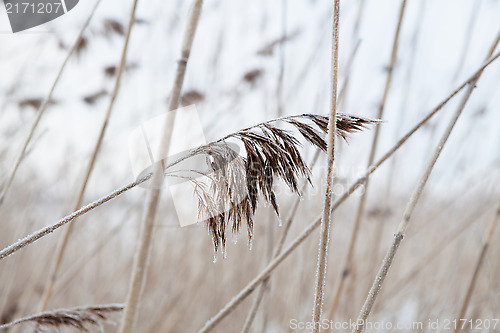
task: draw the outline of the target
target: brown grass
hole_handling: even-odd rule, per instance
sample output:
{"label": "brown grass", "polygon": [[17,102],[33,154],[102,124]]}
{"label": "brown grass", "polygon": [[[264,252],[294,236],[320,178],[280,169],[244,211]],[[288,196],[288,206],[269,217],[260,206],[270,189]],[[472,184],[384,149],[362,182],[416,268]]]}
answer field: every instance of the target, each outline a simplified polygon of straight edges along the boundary
{"label": "brown grass", "polygon": [[[253,218],[258,205],[258,199],[261,194],[265,202],[271,205],[277,216],[281,215],[274,190],[275,178],[282,180],[291,191],[299,195],[299,178],[304,177],[309,180],[311,173],[299,151],[299,142],[290,132],[277,127],[276,121],[268,121],[229,135],[214,143],[196,149],[188,156],[206,155],[210,158],[209,171],[205,176],[211,180],[209,185],[195,183],[199,200],[200,221],[207,221],[208,230],[212,237],[215,251],[221,249],[224,253],[226,242],[226,230],[229,225],[233,232],[238,232],[242,223],[246,223],[249,241],[253,239]],[[310,144],[326,152],[327,144],[321,135],[328,131],[328,117],[309,114],[295,116],[283,117],[278,121],[292,125]],[[376,122],[365,118],[340,114],[337,118],[337,136],[347,140],[347,134],[360,130]],[[240,157],[225,141],[233,138],[242,142],[247,157]]]}
{"label": "brown grass", "polygon": [[[320,331],[319,326],[292,329],[292,320],[311,324],[323,318],[321,304],[331,305],[329,318],[335,323],[354,322],[358,314],[369,324],[335,331],[390,331],[370,327],[369,323],[423,323],[423,328],[410,327],[407,332],[434,331],[427,326],[430,321],[460,318],[493,323],[500,309],[498,220],[498,168],[494,161],[493,111],[498,52],[478,68],[477,51],[486,51],[485,8],[497,4],[481,2],[462,18],[459,48],[443,65],[441,55],[427,52],[440,49],[428,28],[436,16],[434,1],[405,7],[405,1],[389,5],[360,1],[342,5],[340,56],[338,67],[334,51],[331,74],[344,83],[338,94],[328,83],[328,37],[331,32],[332,11],[324,11],[314,20],[297,24],[297,4],[285,1],[254,6],[239,3],[226,12],[226,4],[208,4],[200,16],[201,0],[188,17],[186,2],[143,3],[140,20],[132,16],[127,27],[119,13],[103,12],[87,31],[92,11],[70,49],[57,49],[73,32],[18,37],[40,37],[40,45],[51,45],[66,58],[53,57],[38,73],[39,47],[13,81],[0,84],[0,168],[4,177],[0,181],[0,330],[17,333],[37,330],[69,332],[246,332]],[[126,147],[123,132],[164,109],[166,98],[170,109],[196,103],[208,143],[192,149],[168,165],[157,164],[154,172],[132,182],[121,153]],[[153,190],[141,186],[145,181],[163,183],[164,176],[189,180],[195,189],[193,210],[205,222],[180,229],[168,188]],[[97,49],[116,55],[134,23],[141,23],[131,36],[139,37],[152,30],[160,35],[131,40],[129,62],[97,62]],[[375,42],[366,33],[374,5],[392,9],[377,24],[386,26]],[[111,96],[117,112],[102,123],[97,107]],[[429,89],[438,90],[464,72],[470,77],[439,96]],[[94,68],[75,81],[84,83],[76,96],[66,84],[86,68]],[[376,127],[376,136],[350,134],[379,123],[368,119],[384,118],[384,124]],[[491,145],[490,168],[477,170],[483,159],[481,145]],[[35,73],[58,74],[42,88]],[[300,17],[314,17],[306,11],[318,9],[321,4],[303,5]],[[182,169],[190,160],[203,161],[201,169]],[[320,111],[331,101],[334,121]],[[389,248],[378,274],[375,270],[382,260],[381,243]],[[165,147],[175,123],[165,125]],[[67,147],[63,159],[53,160],[60,147]],[[54,137],[61,141],[82,140],[77,145],[56,143]],[[17,112],[24,107],[37,108],[39,113]],[[68,242],[53,251],[60,235]],[[373,70],[373,77],[362,74],[360,68]],[[87,155],[94,150],[101,152],[89,161]],[[150,12],[151,5],[170,10]],[[241,36],[235,35],[234,27],[242,25]],[[188,26],[179,52],[183,26]],[[40,311],[39,303],[56,310]],[[336,214],[330,231],[330,214]],[[421,66],[432,62],[432,71]],[[41,126],[44,134],[33,135]],[[79,60],[65,63],[78,54]],[[82,136],[65,133],[82,131]]]}

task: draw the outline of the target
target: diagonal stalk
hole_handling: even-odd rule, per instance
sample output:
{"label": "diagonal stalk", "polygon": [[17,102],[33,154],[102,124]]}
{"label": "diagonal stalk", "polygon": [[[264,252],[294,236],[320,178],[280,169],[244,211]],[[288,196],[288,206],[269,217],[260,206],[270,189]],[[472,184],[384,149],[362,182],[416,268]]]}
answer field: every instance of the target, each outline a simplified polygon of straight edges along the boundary
{"label": "diagonal stalk", "polygon": [[19,240],[0,251],[0,261],[27,246],[33,243],[39,239],[50,234],[59,228],[69,223],[79,217],[109,201],[150,179],[153,174],[149,174],[144,177],[119,188],[100,198],[64,217],[55,223],[39,230]]}
{"label": "diagonal stalk", "polygon": [[403,287],[407,285],[418,277],[420,273],[424,271],[425,266],[427,266],[433,261],[439,258],[445,249],[450,246],[453,242],[473,225],[479,219],[487,212],[481,208],[476,210],[460,227],[446,235],[442,238],[447,241],[440,243],[435,246],[417,261],[413,268],[402,277],[398,279],[392,289],[386,292],[385,299],[391,299],[400,293]]}
{"label": "diagonal stalk", "polygon": [[[351,331],[354,333],[360,333],[364,330],[366,321],[381,289],[390,267],[401,243],[414,211],[432,171],[457,121],[465,107],[483,71],[479,71],[469,83],[469,86],[458,108],[448,125],[424,171],[415,188],[406,207],[401,221],[394,236],[393,241],[387,252],[383,262],[375,278],[358,318],[356,327]],[[491,57],[500,40],[500,31],[488,53],[487,60]]]}

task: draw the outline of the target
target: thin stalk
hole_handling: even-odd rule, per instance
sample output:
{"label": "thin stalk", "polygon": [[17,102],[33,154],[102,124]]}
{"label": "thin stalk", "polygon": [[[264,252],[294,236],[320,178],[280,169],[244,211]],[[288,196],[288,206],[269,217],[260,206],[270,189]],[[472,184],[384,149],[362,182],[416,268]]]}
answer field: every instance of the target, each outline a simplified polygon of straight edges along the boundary
{"label": "thin stalk", "polygon": [[[361,221],[364,215],[369,182],[367,181],[365,185],[365,189],[360,198],[358,205],[354,224],[344,262],[343,268],[341,271],[338,284],[330,306],[329,314],[329,318],[332,318],[338,305],[345,284],[345,280],[350,276],[352,269],[352,263],[356,244],[360,227]],[[406,0],[402,0],[396,29],[394,35],[390,61],[388,68],[384,90],[378,108],[377,119],[382,119],[384,113],[386,101],[388,96],[392,80],[394,68],[396,64],[400,33],[406,6]],[[372,143],[368,160],[368,168],[372,165],[375,158],[380,131],[380,127],[376,127]]]}
{"label": "thin stalk", "polygon": [[333,195],[333,173],[335,158],[336,119],[337,109],[337,87],[339,35],[339,9],[340,0],[334,0],[333,24],[332,41],[332,63],[331,67],[332,73],[332,82],[330,118],[329,119],[327,139],[327,170],[323,214],[321,222],[321,228],[319,245],[315,294],[315,299],[312,313],[312,317],[314,325],[312,332],[320,332],[319,322],[321,317],[324,297],[324,291],[327,267],[327,261],[328,247],[330,239],[329,233],[332,222],[331,210],[331,206]]}
{"label": "thin stalk", "polygon": [[[473,211],[472,211],[461,225],[455,230],[442,237],[442,241],[431,249],[423,256],[419,259],[415,260],[416,264],[413,265],[412,269],[394,283],[391,290],[386,290],[384,297],[384,302],[380,301],[374,305],[373,311],[377,311],[383,303],[381,310],[388,308],[385,303],[401,293],[402,289],[406,286],[412,285],[411,282],[417,279],[421,273],[425,271],[425,268],[430,266],[430,263],[438,259],[443,252],[462,234],[466,231],[485,215],[490,212],[480,207]],[[414,238],[420,234],[427,231],[423,225],[411,236]],[[449,213],[446,209],[438,215],[445,215]],[[430,215],[435,217],[434,221],[439,220],[439,217],[432,214]],[[434,222],[430,220],[425,223],[430,224]],[[481,185],[474,184],[476,187]],[[471,191],[470,187],[467,188]]]}
{"label": "thin stalk", "polygon": [[[299,245],[321,224],[321,214],[310,224],[303,231],[284,251],[277,256],[243,289],[214,316],[206,322],[199,332],[204,333],[209,332],[229,314],[247,297],[254,291],[255,287],[262,283],[265,278]],[[334,202],[331,209],[333,211],[339,207],[357,188],[363,185],[372,173],[376,170],[398,150],[409,138],[435,115],[454,97],[471,82],[475,79],[476,76],[493,62],[500,57],[500,51],[487,62],[483,65],[470,77],[431,111],[417,124],[410,130],[390,149],[359,178],[349,187],[347,191]]]}
{"label": "thin stalk", "polygon": [[[470,302],[471,297],[473,292],[482,266],[492,238],[493,234],[498,223],[500,219],[500,202],[493,218],[485,235],[480,253],[476,261],[476,264],[470,282],[469,282],[465,297],[462,303],[459,314],[457,318],[465,318],[466,312]],[[461,331],[461,326],[457,325],[454,330],[455,333]]]}
{"label": "thin stalk", "polygon": [[[125,333],[133,332],[135,322],[139,309],[140,294],[145,281],[147,269],[147,264],[152,244],[153,228],[158,208],[161,195],[161,187],[163,183],[163,175],[164,167],[163,163],[156,163],[154,167],[153,177],[152,181],[155,187],[148,192],[146,202],[146,206],[141,225],[141,234],[138,240],[138,247],[135,254],[134,263],[126,304],[125,312],[118,332]],[[181,58],[178,63],[170,98],[167,117],[166,121],[164,125],[159,150],[159,156],[168,156],[168,152],[175,119],[175,112],[169,112],[177,109],[187,66],[196,30],[201,12],[203,0],[194,0],[183,39],[181,54]]]}
{"label": "thin stalk", "polygon": [[1,206],[14,179],[18,169],[24,157],[29,144],[39,123],[51,100],[54,91],[69,60],[75,51],[78,45],[96,10],[101,1],[102,0],[96,0],[95,5],[81,29],[72,46],[65,58],[59,70],[46,98],[40,106],[32,126],[18,156],[0,195],[0,206]]}
{"label": "thin stalk", "polygon": [[[339,95],[339,105],[341,110],[345,105],[345,99],[347,88],[348,88],[350,68],[355,55],[358,49],[360,44],[359,38],[358,41],[355,45],[352,51],[351,57],[348,63],[348,73],[345,78],[344,83]],[[340,282],[337,288],[335,295],[334,300],[328,311],[327,318],[332,319],[334,308],[335,310],[336,303],[335,299],[339,294],[338,290],[343,288],[344,279],[340,279]],[[358,31],[359,27],[358,28],[359,16],[355,27],[355,31]],[[364,0],[362,0],[359,6],[362,6]],[[360,8],[358,15],[362,12]],[[338,150],[340,151],[341,146]]]}
{"label": "thin stalk", "polygon": [[[457,110],[448,125],[423,173],[414,190],[406,207],[401,221],[394,235],[393,241],[387,252],[386,256],[375,278],[361,311],[357,321],[357,325],[351,332],[361,333],[364,330],[365,324],[378,295],[402,240],[416,206],[426,185],[434,166],[442,151],[457,121],[465,107],[482,73],[482,70],[469,82],[469,86]],[[500,32],[488,53],[487,60],[491,57],[500,39]]]}
{"label": "thin stalk", "polygon": [[[138,0],[134,0],[132,6],[129,18],[128,26],[123,47],[112,94],[110,99],[105,117],[96,143],[90,160],[87,166],[81,186],[76,200],[73,207],[73,211],[82,205],[84,195],[89,179],[94,167],[96,159],[101,147],[109,120],[114,106],[115,101],[119,91],[121,79],[126,63],[126,59],[130,36],[135,19],[135,14]],[[53,258],[49,274],[48,280],[43,292],[39,310],[41,313],[46,309],[53,291],[53,289],[66,247],[74,224],[70,223],[59,240],[56,252]]]}
{"label": "thin stalk", "polygon": [[[346,93],[348,86],[350,69],[355,55],[359,47],[361,41],[358,38],[358,42],[355,45],[352,51],[351,57],[348,63],[348,73],[345,78],[344,84],[340,92],[339,97],[339,104],[341,110],[345,107],[345,99]],[[333,311],[334,311],[337,303],[337,299],[340,293],[339,292],[343,287],[344,279],[340,279],[336,292],[335,292],[333,301],[328,312],[327,318],[332,319],[333,315]],[[354,30],[356,34],[359,30],[360,16],[362,12],[362,7],[364,3],[364,0],[361,0],[360,5],[358,12],[358,16]]]}
{"label": "thin stalk", "polygon": [[[64,217],[55,223],[39,230],[17,241],[0,251],[0,260],[4,259],[12,254],[43,237],[53,232],[76,218],[85,214],[122,194],[152,178],[152,172],[142,178],[121,187],[96,200],[74,212]],[[363,184],[370,175],[382,164],[390,157],[419,129],[425,124],[437,113],[455,96],[474,79],[476,75],[482,71],[500,57],[500,52],[498,52],[468,79],[454,91],[434,109],[429,113],[391,148],[380,160],[367,170],[365,174],[352,184],[348,191],[337,200],[332,209],[336,208],[352,194],[359,186]],[[167,168],[181,161],[181,159],[167,166]],[[321,222],[317,220],[310,225],[311,226]]]}
{"label": "thin stalk", "polygon": [[144,177],[137,180],[117,189],[110,193],[96,200],[59,220],[58,222],[43,228],[21,239],[0,251],[0,261],[28,245],[32,244],[39,239],[50,234],[56,230],[72,221],[78,217],[83,215],[109,201],[115,198],[121,194],[150,179],[153,174],[149,174]]}

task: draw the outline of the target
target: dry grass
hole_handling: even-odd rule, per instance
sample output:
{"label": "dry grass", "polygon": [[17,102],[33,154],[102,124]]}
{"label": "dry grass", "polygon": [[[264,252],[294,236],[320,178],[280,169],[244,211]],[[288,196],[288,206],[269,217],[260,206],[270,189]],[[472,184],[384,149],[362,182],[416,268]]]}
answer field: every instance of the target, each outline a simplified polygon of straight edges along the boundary
{"label": "dry grass", "polygon": [[104,330],[101,322],[108,320],[108,316],[113,313],[122,311],[125,306],[116,304],[104,305],[93,306],[54,310],[19,319],[4,325],[0,325],[0,329],[7,329],[23,323],[36,323],[39,330],[42,326],[45,329],[52,327],[58,329],[67,326],[72,327],[79,331],[88,332],[94,331],[96,329],[102,332]]}
{"label": "dry grass", "polygon": [[[162,4],[169,9],[147,16],[150,3],[140,4],[141,18],[129,14],[127,26],[119,13],[101,13],[88,30],[99,0],[81,25],[65,57],[50,63],[56,79],[45,80],[47,92],[19,88],[28,81],[22,77],[0,86],[0,121],[13,125],[1,132],[4,144],[0,146],[0,212],[2,228],[0,242],[0,332],[58,331],[63,332],[175,332],[392,331],[371,327],[369,323],[422,324],[397,331],[435,331],[428,324],[462,318],[494,324],[500,312],[500,275],[498,231],[499,212],[498,164],[491,162],[488,169],[466,173],[484,158],[480,145],[488,144],[492,162],[497,149],[492,134],[495,78],[500,54],[494,52],[500,33],[482,66],[475,48],[487,49],[479,40],[496,34],[482,30],[485,2],[476,4],[462,20],[468,25],[456,56],[445,60],[418,51],[430,49],[428,28],[435,2],[416,5],[405,1],[395,3],[379,23],[392,22],[378,37],[386,47],[375,48],[366,33],[373,4],[365,1],[340,3],[340,29],[347,37],[338,41],[340,67],[334,52],[331,77],[344,83],[339,91],[328,86],[327,34],[331,34],[332,12],[319,14],[315,23],[294,24],[298,3],[262,4],[262,21],[247,23],[235,9],[254,16],[244,2],[224,12],[226,4],[206,4],[201,14],[201,0],[189,9],[183,2]],[[164,109],[166,99],[170,110],[196,102],[209,143],[189,150],[170,165],[157,164],[157,171],[133,182],[123,169],[112,139],[121,130]],[[87,124],[79,118],[85,133],[85,154],[69,149],[60,169],[47,171],[47,161],[60,146],[46,141],[64,115],[80,117],[75,101],[90,110]],[[168,191],[139,188],[145,181],[163,183],[163,176],[185,179],[193,184],[198,205],[191,207],[203,223],[179,229],[174,206]],[[246,31],[258,31],[257,39],[248,38],[250,58],[226,52],[234,33],[228,28],[236,16]],[[72,79],[81,68],[94,68],[85,75],[89,85],[66,96],[70,85],[60,77],[64,71]],[[364,324],[331,330],[318,328],[320,319],[326,317],[340,324],[355,320],[359,311]],[[157,31],[168,51],[157,45],[153,57],[141,32]],[[97,48],[107,45],[116,53],[91,67]],[[183,162],[191,158],[206,161],[201,170],[182,170]],[[168,148],[174,122],[166,123],[163,143]],[[38,109],[37,115],[24,112],[13,118],[8,112],[28,107]],[[441,89],[440,74],[452,80],[454,89]],[[376,81],[359,73],[379,66]],[[107,111],[95,121],[101,102],[110,98]],[[53,43],[64,45],[67,37],[54,33]],[[376,135],[351,134],[373,126]],[[330,100],[333,123],[325,114]],[[294,330],[293,322],[312,324]],[[337,138],[333,170],[333,133]],[[150,73],[152,59],[162,59]],[[335,214],[335,224],[330,232],[330,214]],[[424,63],[443,67],[422,68],[420,61]],[[424,83],[416,70],[428,74]],[[48,174],[56,174],[55,180],[45,181]],[[305,6],[300,15],[312,15]],[[450,108],[458,110],[444,120]],[[440,91],[442,96],[433,96],[430,90]],[[330,314],[322,315],[322,303]],[[129,57],[125,57],[130,36]],[[385,259],[381,247],[388,247]]]}
{"label": "dry grass", "polygon": [[[276,121],[268,121],[229,135],[216,142],[196,149],[187,156],[191,157],[202,154],[209,158],[209,171],[203,175],[209,179],[209,184],[204,184],[194,178],[188,178],[195,183],[199,203],[198,208],[201,221],[207,221],[208,230],[213,240],[215,252],[220,249],[224,252],[226,244],[226,230],[229,225],[233,232],[238,232],[242,223],[246,223],[249,241],[253,239],[253,221],[255,212],[258,206],[258,199],[261,194],[266,203],[270,204],[278,217],[280,213],[274,188],[276,179],[282,180],[291,191],[300,196],[299,179],[304,177],[310,181],[311,172],[299,151],[299,142],[291,132],[279,128]],[[311,114],[299,115],[279,118],[280,122],[291,124],[310,144],[326,152],[327,144],[322,136],[328,132],[328,117]],[[336,135],[347,140],[347,134],[361,130],[367,126],[377,122],[365,118],[347,115],[338,115]],[[234,138],[242,142],[246,157],[240,156],[226,141]],[[314,129],[313,124],[320,130]]]}

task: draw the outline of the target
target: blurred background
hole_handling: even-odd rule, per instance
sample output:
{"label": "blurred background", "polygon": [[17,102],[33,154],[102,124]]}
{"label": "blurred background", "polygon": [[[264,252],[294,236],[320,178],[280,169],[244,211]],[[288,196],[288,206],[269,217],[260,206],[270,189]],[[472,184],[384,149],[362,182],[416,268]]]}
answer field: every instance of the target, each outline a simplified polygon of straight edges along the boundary
{"label": "blurred background", "polygon": [[[305,113],[329,114],[332,1],[249,1],[205,0],[186,75],[181,105],[196,105],[206,141],[213,141],[242,128],[277,117]],[[487,229],[500,201],[500,65],[496,62],[485,70],[433,171],[370,320],[396,323],[427,322],[430,318],[452,319],[458,315]],[[0,210],[0,244],[2,248],[71,212],[110,99],[132,2],[101,0],[76,52],[69,60]],[[281,233],[280,224],[269,208],[261,204],[255,219],[255,238],[249,250],[245,231],[227,245],[227,258],[214,261],[213,246],[203,225],[180,228],[168,189],[163,194],[142,302],[138,332],[195,332],[266,265]],[[499,31],[500,1],[496,0],[407,1],[402,22],[396,61],[382,119],[375,157],[380,157],[401,137],[480,67]],[[139,1],[120,90],[83,200],[85,204],[133,180],[127,143],[129,134],[140,124],[167,111],[167,106],[191,1]],[[3,4],[0,9],[0,189],[5,183],[33,122],[69,50],[96,2],[84,1],[58,19],[27,31],[12,34]],[[136,188],[79,219],[74,226],[47,309],[125,302],[146,189]],[[461,98],[459,94],[372,176],[366,195],[367,200],[354,253],[354,265],[332,318],[341,323],[357,316],[412,191]],[[341,0],[339,66],[340,112],[375,119],[382,98],[401,1]],[[251,332],[290,332],[290,320],[309,321],[313,302],[318,236],[317,230],[275,271]],[[2,323],[37,312],[61,229],[0,263],[0,319]],[[469,318],[500,319],[500,233],[495,231],[467,311]],[[360,196],[358,191],[334,213],[324,310],[327,314],[342,272]],[[374,133],[374,128],[350,135],[347,144],[341,142],[337,157],[336,172],[340,192],[366,171]],[[323,153],[314,170],[313,187],[306,188],[288,239],[292,240],[321,212],[325,161]],[[218,332],[239,332],[252,305],[252,295],[214,330]],[[278,197],[284,221],[297,197],[283,189]],[[304,141],[302,153],[307,161],[313,160],[314,149]],[[106,322],[105,332],[115,332],[118,326]],[[17,331],[33,331],[33,326],[24,325]]]}

